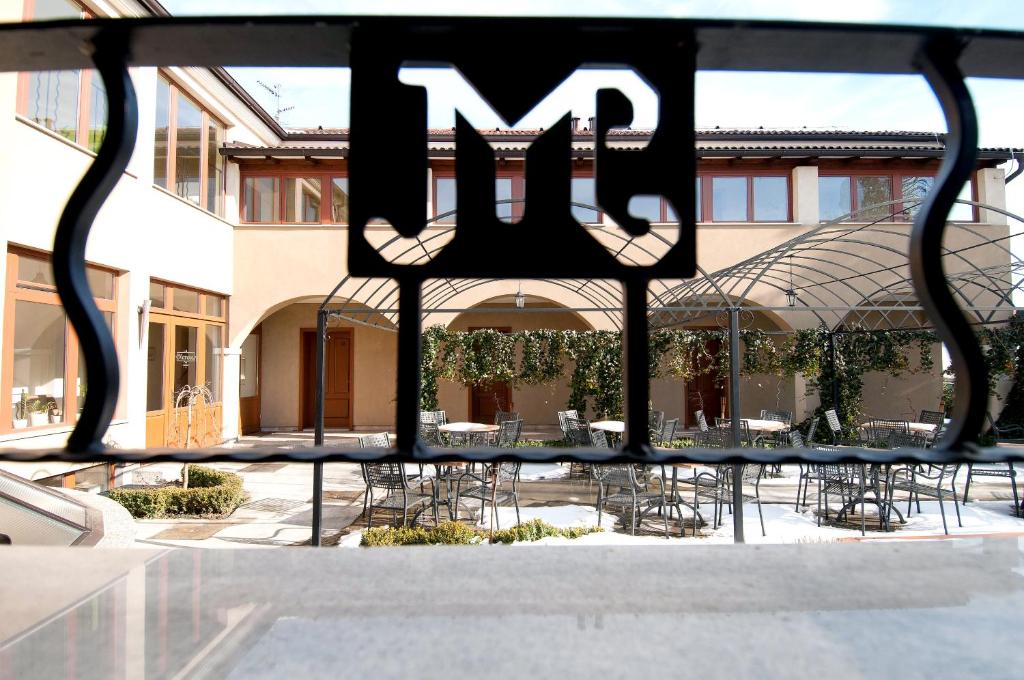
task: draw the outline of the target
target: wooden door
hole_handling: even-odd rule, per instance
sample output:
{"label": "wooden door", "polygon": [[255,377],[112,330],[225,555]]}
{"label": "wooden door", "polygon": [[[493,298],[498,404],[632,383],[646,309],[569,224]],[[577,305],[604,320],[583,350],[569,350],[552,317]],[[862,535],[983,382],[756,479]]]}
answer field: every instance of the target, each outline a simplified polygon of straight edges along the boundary
{"label": "wooden door", "polygon": [[[713,426],[716,417],[726,417],[728,408],[728,391],[725,384],[719,383],[716,374],[712,372],[699,375],[695,378],[686,382],[685,388],[686,398],[686,427],[697,427],[696,411],[703,410],[708,424]],[[700,364],[695,365],[695,369],[705,369],[717,355],[721,347],[721,340],[713,339],[707,342],[706,347],[712,359],[694,360]]]}
{"label": "wooden door", "polygon": [[[493,423],[496,412],[500,410],[507,411],[513,410],[511,386],[506,382],[493,382],[490,383],[472,386],[470,390],[470,421],[480,423]],[[470,327],[468,331],[483,330],[489,328],[504,333],[511,333],[511,327]]]}
{"label": "wooden door", "polygon": [[[353,350],[351,329],[335,329],[328,332],[325,356],[325,372],[324,426],[332,428],[352,428],[353,392],[352,359]],[[303,365],[302,396],[302,428],[310,428],[315,426],[316,361],[316,331],[303,331],[302,361]]]}
{"label": "wooden door", "polygon": [[239,411],[240,421],[240,430],[243,435],[258,432],[261,426],[261,349],[262,337],[261,326],[257,326],[242,344],[240,360],[240,407]]}

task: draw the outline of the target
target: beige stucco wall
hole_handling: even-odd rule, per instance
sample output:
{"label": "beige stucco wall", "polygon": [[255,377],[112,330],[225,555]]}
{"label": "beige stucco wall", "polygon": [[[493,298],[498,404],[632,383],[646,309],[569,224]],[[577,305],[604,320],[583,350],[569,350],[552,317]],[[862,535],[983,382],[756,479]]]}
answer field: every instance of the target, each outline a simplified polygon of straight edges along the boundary
{"label": "beige stucco wall", "polygon": [[[281,429],[294,429],[299,426],[301,345],[300,336],[302,329],[315,329],[317,304],[302,303],[290,305],[274,313],[262,322],[262,338],[261,427],[268,430]],[[397,333],[344,322],[332,321],[331,327],[351,327],[353,331],[353,422],[356,427],[389,426],[394,422],[396,379]],[[315,397],[312,392],[306,397],[311,400]]]}

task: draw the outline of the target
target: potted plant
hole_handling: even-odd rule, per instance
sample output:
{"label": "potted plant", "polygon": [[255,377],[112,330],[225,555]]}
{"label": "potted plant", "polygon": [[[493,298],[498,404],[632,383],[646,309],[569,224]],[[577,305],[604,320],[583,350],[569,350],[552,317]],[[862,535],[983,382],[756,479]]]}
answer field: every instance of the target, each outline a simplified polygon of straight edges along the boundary
{"label": "potted plant", "polygon": [[49,422],[52,424],[57,424],[62,422],[62,411],[58,407],[56,402],[51,399],[48,403]]}
{"label": "potted plant", "polygon": [[29,415],[29,423],[31,427],[36,427],[45,425],[49,423],[49,419],[48,415],[49,409],[49,400],[44,397],[37,397],[30,400]]}
{"label": "potted plant", "polygon": [[13,425],[13,429],[22,429],[28,427],[29,401],[26,393],[23,389],[18,402],[14,404]]}

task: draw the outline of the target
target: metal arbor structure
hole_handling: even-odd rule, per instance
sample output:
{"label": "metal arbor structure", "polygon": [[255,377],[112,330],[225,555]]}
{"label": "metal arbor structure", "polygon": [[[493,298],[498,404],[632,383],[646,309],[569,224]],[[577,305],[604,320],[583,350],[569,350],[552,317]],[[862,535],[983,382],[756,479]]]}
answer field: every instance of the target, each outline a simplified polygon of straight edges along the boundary
{"label": "metal arbor structure", "polygon": [[[981,349],[946,280],[941,253],[947,215],[973,169],[978,151],[978,124],[964,77],[1024,78],[1024,35],[1018,32],[916,27],[742,21],[584,18],[357,17],[301,17],[159,18],[46,22],[0,25],[0,71],[97,69],[109,98],[107,132],[96,158],[69,199],[54,239],[53,267],[59,295],[80,343],[91,383],[82,414],[64,450],[6,450],[5,460],[284,460],[313,462],[318,477],[325,461],[401,460],[428,463],[441,459],[664,463],[878,462],[892,459],[892,452],[850,449],[839,452],[807,450],[652,450],[647,430],[647,285],[650,280],[694,275],[693,216],[693,76],[697,70],[887,73],[923,75],[939,101],[949,131],[946,152],[935,186],[915,218],[907,250],[914,295],[949,350],[958,376],[953,422],[939,448],[900,452],[900,459],[931,463],[1023,460],[1024,454],[1006,449],[978,450],[976,440],[986,409],[987,377]],[[85,246],[94,218],[122,175],[137,139],[138,108],[129,66],[216,66],[223,65],[352,66],[349,271],[358,276],[393,278],[399,281],[397,447],[388,451],[349,448],[137,451],[105,449],[102,442],[117,400],[119,371],[114,340],[90,295],[85,266]],[[615,279],[624,285],[624,375],[629,436],[620,450],[430,450],[417,442],[421,285],[426,279],[489,277]],[[645,149],[612,155],[601,148],[606,130],[630,123],[630,104],[619,92],[601,91],[597,105],[596,202],[632,235],[646,234],[650,225],[627,214],[628,199],[637,194],[662,194],[683,219],[679,240],[656,264],[631,268],[592,244],[570,215],[564,154],[569,136],[568,116],[532,145],[528,162],[543,189],[530,195],[528,241],[542,229],[555,253],[525,261],[512,254],[499,272],[470,257],[483,252],[486,237],[466,224],[502,227],[493,217],[493,152],[460,117],[456,176],[460,186],[458,209],[465,221],[443,257],[417,269],[388,263],[365,238],[365,226],[375,217],[387,218],[404,238],[423,229],[425,94],[397,81],[398,66],[406,62],[425,65],[449,63],[459,68],[506,120],[516,121],[576,68],[612,63],[637,70],[659,94],[659,129]],[[521,52],[494,49],[513,34],[526,46]],[[730,313],[736,344],[738,309]],[[313,544],[320,543],[319,521],[314,521]],[[733,419],[734,441],[739,443],[739,419]],[[736,484],[736,507],[742,507],[741,488]]]}

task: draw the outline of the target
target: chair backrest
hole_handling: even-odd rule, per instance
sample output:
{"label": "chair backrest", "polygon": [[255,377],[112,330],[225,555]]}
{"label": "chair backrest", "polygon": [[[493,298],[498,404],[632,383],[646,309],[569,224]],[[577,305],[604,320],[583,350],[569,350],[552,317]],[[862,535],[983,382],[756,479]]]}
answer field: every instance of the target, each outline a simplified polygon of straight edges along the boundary
{"label": "chair backrest", "polygon": [[601,430],[591,430],[590,436],[591,440],[591,446],[594,448],[598,448],[607,449],[611,448],[608,442],[607,437],[605,432]]}
{"label": "chair backrest", "polygon": [[364,479],[370,487],[394,490],[408,488],[407,479],[404,472],[404,467],[402,463],[363,463],[362,467]]}
{"label": "chair backrest", "polygon": [[842,429],[837,413],[835,409],[830,409],[825,411],[826,419],[830,429],[834,435],[841,433]]}
{"label": "chair backrest", "polygon": [[566,417],[567,435],[567,439],[570,445],[588,447],[592,445],[589,421],[580,418],[570,417]]}
{"label": "chair backrest", "polygon": [[358,436],[359,448],[390,448],[390,440],[387,432],[373,434],[360,436]]}
{"label": "chair backrest", "polygon": [[[749,421],[745,419],[740,419],[740,430],[741,442],[749,446],[753,446],[753,439],[749,425]],[[732,420],[724,418],[716,418],[716,429],[727,431],[731,437]]]}
{"label": "chair backrest", "polygon": [[702,448],[730,448],[732,444],[731,434],[727,429],[718,428],[701,431],[696,433],[694,441],[696,446]]}
{"label": "chair backrest", "polygon": [[567,418],[578,418],[579,416],[576,410],[557,411],[560,426],[564,436],[568,441],[569,433],[567,426]]}
{"label": "chair backrest", "polygon": [[656,433],[660,433],[664,422],[665,412],[657,410],[649,410],[648,415],[649,431]]}
{"label": "chair backrest", "polygon": [[608,465],[596,465],[592,466],[592,473],[595,479],[602,485],[639,489],[640,487],[637,481],[635,467],[631,464],[610,464]]}
{"label": "chair backrest", "polygon": [[703,410],[696,410],[695,413],[695,417],[697,421],[698,427],[700,431],[708,431],[709,427]]}
{"label": "chair backrest", "polygon": [[760,419],[780,422],[791,423],[792,421],[792,413],[788,411],[778,410],[761,410]]}
{"label": "chair backrest", "polygon": [[900,448],[917,448],[922,449],[927,446],[927,437],[921,433],[904,432],[898,430],[894,430],[889,432],[888,442],[889,448],[895,449]]}
{"label": "chair backrest", "polygon": [[498,483],[500,483],[517,479],[522,464],[518,462],[504,462],[499,464],[498,473]]}
{"label": "chair backrest", "polygon": [[667,419],[656,436],[656,443],[663,445],[669,444],[674,440],[676,431],[678,430],[679,418]]}
{"label": "chair backrest", "polygon": [[927,410],[922,410],[919,417],[919,422],[939,426],[944,423],[945,416],[944,412]]}
{"label": "chair backrest", "polygon": [[510,448],[515,447],[518,442],[521,435],[523,421],[520,419],[506,420],[499,424],[498,442],[497,443],[499,447],[505,447]]}
{"label": "chair backrest", "polygon": [[814,416],[809,424],[805,440],[806,445],[810,445],[814,443],[817,429],[820,418],[819,416]]}
{"label": "chair backrest", "polygon": [[442,425],[446,424],[446,412],[442,410],[436,411],[420,411],[420,423],[434,423],[438,425]]}
{"label": "chair backrest", "polygon": [[439,447],[443,445],[441,439],[439,425],[435,422],[421,422],[419,426],[419,436],[422,441],[429,446],[434,446]]}
{"label": "chair backrest", "polygon": [[799,431],[795,429],[789,433],[788,437],[789,441],[789,445],[794,448],[804,448],[805,444],[803,436]]}
{"label": "chair backrest", "polygon": [[495,412],[494,421],[495,426],[507,421],[519,420],[520,416],[518,412],[504,411],[499,410]]}

